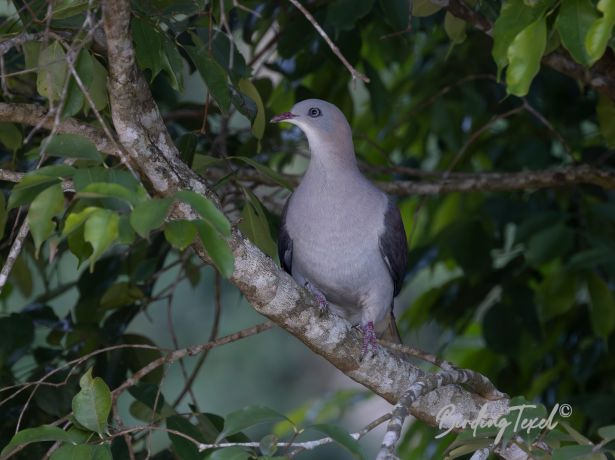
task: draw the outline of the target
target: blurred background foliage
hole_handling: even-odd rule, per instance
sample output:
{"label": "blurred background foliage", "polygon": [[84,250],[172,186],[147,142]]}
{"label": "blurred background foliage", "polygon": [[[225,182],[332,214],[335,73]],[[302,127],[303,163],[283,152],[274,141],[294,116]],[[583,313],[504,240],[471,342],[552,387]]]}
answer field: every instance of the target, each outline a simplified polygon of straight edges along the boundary
{"label": "blurred background foliage", "polygon": [[[379,183],[409,180],[427,184],[489,172],[521,172],[587,164],[608,170],[614,166],[615,105],[608,95],[540,63],[544,54],[559,52],[575,65],[597,68],[613,60],[615,2],[608,0],[469,1],[463,6],[482,20],[469,24],[448,9],[426,0],[415,0],[411,21],[406,0],[309,1],[303,3],[350,63],[369,78],[369,84],[353,78],[302,13],[288,1],[134,1],[131,29],[139,63],[184,161],[211,180],[231,221],[274,259],[279,213],[291,186],[307,164],[305,142],[299,131],[266,124],[267,119],[309,96],[327,100],[342,108],[353,128],[357,155],[366,174]],[[199,343],[260,321],[231,286],[184,248],[196,237],[196,227],[162,224],[169,204],[156,202],[147,209],[164,208],[160,218],[139,217],[133,209],[152,201],[115,158],[103,156],[77,136],[50,142],[47,131],[7,121],[0,124],[0,165],[5,171],[32,172],[21,188],[2,181],[3,260],[26,213],[33,230],[3,289],[0,323],[1,445],[8,443],[18,423],[21,429],[58,421],[73,409],[81,375],[90,367],[113,390],[143,365],[160,356],[161,351],[124,349],[99,354],[55,374],[51,381],[67,384],[16,393],[10,386],[37,379],[67,362],[110,345],[144,343],[169,348]],[[583,444],[572,432],[608,446],[609,432],[598,428],[615,423],[615,361],[613,357],[615,318],[615,205],[611,191],[590,184],[532,190],[456,192],[417,197],[398,192],[412,263],[395,311],[406,343],[421,346],[459,365],[486,374],[500,390],[552,408],[557,403],[572,404],[571,431],[552,442]],[[276,331],[212,351],[206,362],[199,358],[153,372],[119,401],[124,420],[153,420],[151,390],[160,386],[167,408],[157,409],[159,420],[204,442],[212,442],[223,427],[220,417],[251,404],[265,404],[290,417],[299,427],[326,421],[356,431],[381,414],[361,408],[369,395],[351,385],[286,334]],[[94,126],[111,120],[106,91],[104,41],[92,31],[100,16],[100,2],[17,0],[2,3],[2,41],[29,32],[31,39],[2,49],[2,102],[33,103],[58,109],[60,121],[72,116]],[[436,440],[437,429],[413,422],[399,447],[400,458],[443,458],[455,435]],[[184,439],[157,432],[151,458],[231,458],[198,452]],[[336,436],[341,447],[302,452],[297,458],[342,458],[360,455],[343,435]],[[146,458],[149,437],[139,433],[112,441],[113,458],[127,458],[126,439],[133,441],[138,458]],[[66,226],[89,207],[98,208],[100,235]],[[247,432],[256,441],[269,432],[288,440],[290,424]],[[18,458],[41,458],[50,445],[38,443],[14,455]],[[195,395],[177,400],[187,378],[196,368],[201,370],[190,388]],[[125,196],[100,187],[100,183],[119,184],[138,201],[126,204]],[[65,61],[70,55],[91,99],[80,90]],[[77,191],[61,195],[60,179],[72,178]],[[229,261],[221,253],[217,265],[223,275]],[[488,35],[477,29],[483,21],[495,26]],[[259,454],[274,456],[265,437]],[[71,169],[35,171],[68,162]],[[245,458],[260,451],[253,448],[233,458]],[[46,209],[42,218],[25,207]]]}

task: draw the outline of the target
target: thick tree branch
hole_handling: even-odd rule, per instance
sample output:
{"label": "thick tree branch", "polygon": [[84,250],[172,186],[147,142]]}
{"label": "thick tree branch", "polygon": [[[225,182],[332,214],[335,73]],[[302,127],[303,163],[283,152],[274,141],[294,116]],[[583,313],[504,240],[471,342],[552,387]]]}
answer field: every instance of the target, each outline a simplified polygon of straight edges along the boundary
{"label": "thick tree branch", "polygon": [[[412,383],[426,374],[413,365],[407,357],[379,347],[374,356],[360,361],[362,339],[346,320],[332,316],[321,318],[315,301],[308,292],[300,287],[268,257],[235,230],[230,244],[235,257],[235,269],[231,279],[254,308],[297,337],[313,350],[324,357],[349,376],[393,403],[397,402]],[[145,81],[137,69],[129,31],[130,12],[128,0],[108,0],[103,3],[104,24],[107,38],[110,73],[109,89],[113,121],[119,139],[134,162],[139,165],[156,193],[164,196],[184,187],[207,195],[217,202],[217,198],[209,191],[203,179],[181,162]],[[489,401],[456,385],[450,385],[439,388],[417,401],[410,412],[422,420],[434,425],[437,412],[447,404],[454,404],[461,415],[472,419],[483,406],[489,416],[496,417],[505,412],[509,400]],[[179,207],[173,210],[174,217],[193,217],[191,209]],[[204,260],[209,260],[202,248],[196,244],[195,249]]]}
{"label": "thick tree branch", "polygon": [[[611,50],[608,48],[603,57],[589,69],[586,68],[572,59],[568,53],[562,50],[557,50],[543,57],[542,62],[557,71],[573,78],[591,87],[597,91],[615,101],[615,56]],[[492,28],[492,24],[483,16],[479,13],[475,11],[462,0],[449,0],[446,7],[450,13],[459,18],[464,20],[477,29],[491,36]]]}

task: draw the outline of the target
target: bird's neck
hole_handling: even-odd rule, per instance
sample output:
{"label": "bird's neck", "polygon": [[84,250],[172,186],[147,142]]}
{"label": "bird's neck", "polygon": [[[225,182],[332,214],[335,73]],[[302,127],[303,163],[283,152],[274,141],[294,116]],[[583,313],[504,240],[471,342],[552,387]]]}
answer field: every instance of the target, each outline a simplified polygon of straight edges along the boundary
{"label": "bird's neck", "polygon": [[344,140],[337,139],[333,142],[317,139],[312,139],[308,135],[308,139],[310,150],[310,163],[306,175],[349,175],[360,174],[357,163],[352,139]]}

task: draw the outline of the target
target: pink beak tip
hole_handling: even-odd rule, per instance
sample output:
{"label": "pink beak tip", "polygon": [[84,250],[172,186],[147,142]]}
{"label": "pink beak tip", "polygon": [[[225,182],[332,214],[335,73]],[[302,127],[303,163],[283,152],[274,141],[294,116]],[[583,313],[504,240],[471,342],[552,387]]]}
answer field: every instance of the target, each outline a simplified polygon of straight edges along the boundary
{"label": "pink beak tip", "polygon": [[272,123],[276,123],[284,121],[289,120],[296,117],[292,112],[285,112],[280,114],[273,117],[270,121]]}

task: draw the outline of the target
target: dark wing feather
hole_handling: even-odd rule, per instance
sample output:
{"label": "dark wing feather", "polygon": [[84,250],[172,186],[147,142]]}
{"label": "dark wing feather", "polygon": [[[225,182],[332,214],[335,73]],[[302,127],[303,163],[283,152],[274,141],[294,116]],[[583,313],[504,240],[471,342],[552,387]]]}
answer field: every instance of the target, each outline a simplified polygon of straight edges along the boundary
{"label": "dark wing feather", "polygon": [[394,296],[398,295],[401,289],[405,277],[408,254],[406,235],[400,213],[397,207],[390,198],[385,215],[384,222],[384,229],[380,236],[379,243],[380,251],[391,275],[394,285]]}
{"label": "dark wing feather", "polygon": [[281,223],[278,238],[278,255],[283,269],[287,272],[292,275],[292,260],[293,242],[288,233],[286,226],[286,219],[287,211],[290,201],[290,196],[286,202],[281,215]]}

